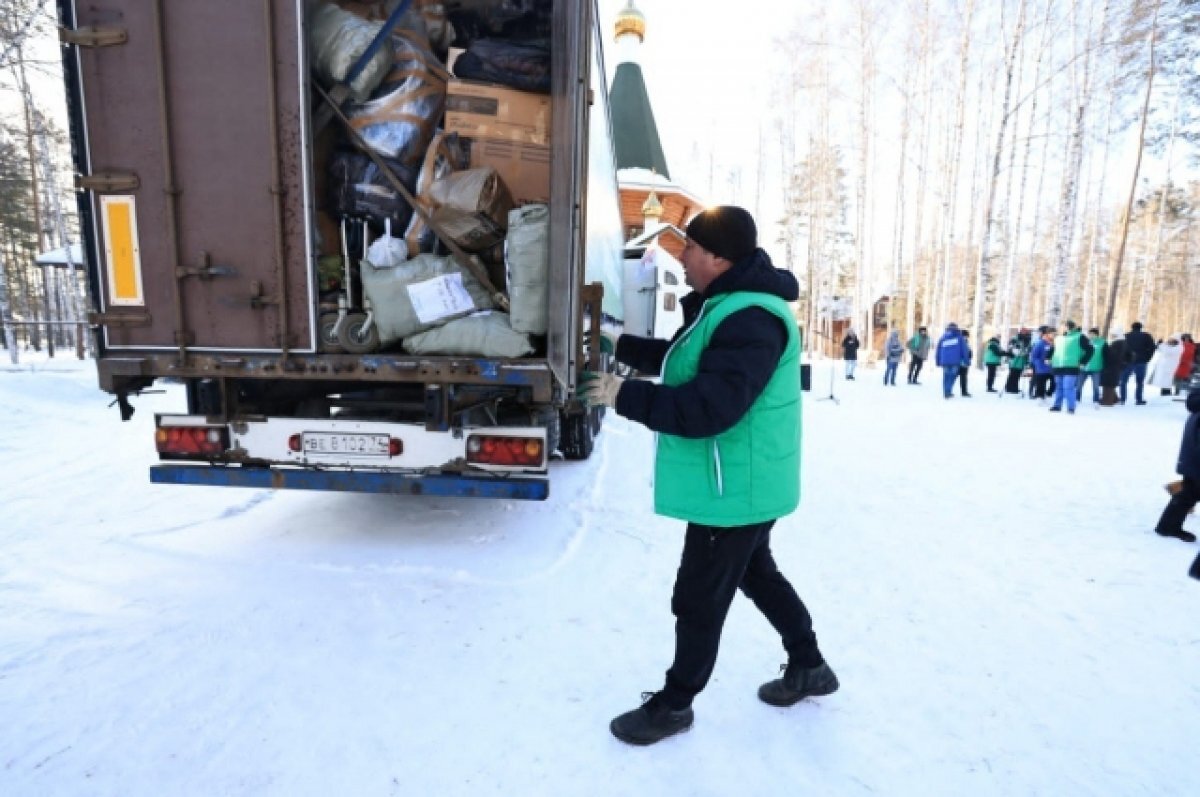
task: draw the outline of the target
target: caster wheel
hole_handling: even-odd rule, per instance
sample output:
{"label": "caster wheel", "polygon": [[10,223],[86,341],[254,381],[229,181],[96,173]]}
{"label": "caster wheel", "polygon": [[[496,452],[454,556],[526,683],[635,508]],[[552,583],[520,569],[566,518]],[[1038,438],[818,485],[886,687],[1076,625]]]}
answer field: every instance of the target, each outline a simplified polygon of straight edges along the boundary
{"label": "caster wheel", "polygon": [[364,354],[378,350],[380,343],[377,326],[373,323],[368,329],[364,330],[364,325],[367,319],[366,313],[352,313],[347,318],[338,338],[338,342],[342,349],[351,354]]}

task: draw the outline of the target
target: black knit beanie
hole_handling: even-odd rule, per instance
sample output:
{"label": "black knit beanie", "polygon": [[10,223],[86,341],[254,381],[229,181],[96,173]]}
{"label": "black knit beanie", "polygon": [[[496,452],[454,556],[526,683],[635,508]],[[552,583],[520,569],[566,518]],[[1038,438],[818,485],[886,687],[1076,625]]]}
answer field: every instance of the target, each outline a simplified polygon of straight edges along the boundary
{"label": "black knit beanie", "polygon": [[751,215],[744,209],[734,206],[717,206],[706,210],[695,217],[687,226],[686,233],[688,238],[714,255],[736,262],[752,254],[757,248],[757,232],[755,223]]}

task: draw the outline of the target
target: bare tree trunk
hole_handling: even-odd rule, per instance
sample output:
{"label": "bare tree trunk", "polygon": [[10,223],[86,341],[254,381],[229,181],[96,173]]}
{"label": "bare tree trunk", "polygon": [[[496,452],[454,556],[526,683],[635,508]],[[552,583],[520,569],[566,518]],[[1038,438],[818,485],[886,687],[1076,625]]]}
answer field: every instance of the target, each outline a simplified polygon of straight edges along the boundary
{"label": "bare tree trunk", "polygon": [[975,333],[974,347],[976,352],[975,362],[982,360],[984,314],[990,280],[990,247],[994,217],[995,198],[1001,163],[1006,128],[1010,117],[1010,107],[1015,60],[1019,51],[1025,24],[1025,0],[1019,0],[1017,19],[1005,59],[1005,84],[994,153],[989,181],[975,285],[974,309],[972,315],[972,326]]}
{"label": "bare tree trunk", "polygon": [[1176,136],[1179,113],[1179,98],[1177,94],[1165,158],[1165,166],[1166,172],[1163,186],[1161,190],[1156,216],[1157,220],[1154,251],[1148,262],[1137,314],[1140,319],[1149,319],[1155,286],[1163,259],[1164,237],[1168,199],[1172,185],[1171,176],[1171,164]]}
{"label": "bare tree trunk", "polygon": [[[1019,186],[1017,190],[1015,214],[1011,212],[1012,202],[1011,185],[1019,137],[1020,119],[1019,114],[1014,122],[1013,145],[1009,162],[1009,183],[1010,187],[1007,204],[1010,209],[1009,231],[1003,290],[997,298],[998,309],[996,320],[998,334],[1006,335],[1011,324],[1014,301],[1013,293],[1018,264],[1028,178],[1040,91],[1042,69],[1049,43],[1052,0],[1046,0],[1042,22],[1042,34],[1035,60],[1032,84],[1033,88],[1025,140],[1021,161]],[[1019,75],[1018,87],[1022,82]]]}
{"label": "bare tree trunk", "polygon": [[1155,57],[1157,32],[1157,22],[1162,0],[1156,0],[1148,39],[1149,61],[1146,88],[1139,131],[1137,155],[1124,214],[1110,289],[1109,304],[1105,319],[1103,333],[1107,337],[1112,322],[1120,281],[1128,235],[1129,223],[1136,194],[1137,184],[1144,152],[1146,128],[1156,69]]}
{"label": "bare tree trunk", "polygon": [[954,123],[953,132],[947,143],[948,152],[941,194],[941,238],[936,279],[931,279],[940,297],[938,318],[945,320],[948,313],[949,286],[952,278],[956,221],[958,206],[957,197],[965,122],[965,111],[972,26],[976,0],[967,0],[958,52],[958,76],[954,105]]}
{"label": "bare tree trunk", "polygon": [[19,364],[19,343],[15,335],[15,329],[10,322],[12,318],[7,286],[9,265],[2,248],[0,251],[0,323],[3,329],[5,344],[9,351],[9,359],[13,365]]}

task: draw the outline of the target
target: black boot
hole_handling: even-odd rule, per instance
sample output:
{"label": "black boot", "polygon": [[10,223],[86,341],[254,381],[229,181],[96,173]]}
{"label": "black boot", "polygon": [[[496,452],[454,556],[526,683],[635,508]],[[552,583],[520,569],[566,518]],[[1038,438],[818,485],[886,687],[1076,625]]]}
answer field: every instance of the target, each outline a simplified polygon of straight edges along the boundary
{"label": "black boot", "polygon": [[807,697],[830,695],[839,688],[838,678],[825,662],[815,667],[803,667],[796,663],[781,666],[783,677],[764,684],[758,689],[758,695],[761,700],[771,705],[782,707],[790,706]]}
{"label": "black boot", "polygon": [[688,730],[693,723],[694,715],[692,708],[673,709],[666,704],[661,692],[655,693],[645,692],[642,696],[644,701],[642,706],[619,716],[610,722],[610,729],[614,736],[627,743],[637,745],[650,745],[674,734]]}
{"label": "black boot", "polygon": [[1191,543],[1196,541],[1196,536],[1192,533],[1182,529],[1169,529],[1171,530],[1156,529],[1156,533],[1161,536],[1177,538],[1185,542]]}

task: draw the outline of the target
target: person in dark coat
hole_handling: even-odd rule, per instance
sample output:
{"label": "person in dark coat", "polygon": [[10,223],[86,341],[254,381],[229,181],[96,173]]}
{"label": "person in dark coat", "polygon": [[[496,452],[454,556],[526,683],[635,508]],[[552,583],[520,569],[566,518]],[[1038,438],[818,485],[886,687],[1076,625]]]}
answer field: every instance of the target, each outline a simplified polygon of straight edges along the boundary
{"label": "person in dark coat", "polygon": [[1121,377],[1128,358],[1125,339],[1121,330],[1115,330],[1105,349],[1105,357],[1102,369],[1100,373],[1100,387],[1107,398],[1102,394],[1102,406],[1113,406],[1115,393],[1119,386]]}
{"label": "person in dark coat", "polygon": [[860,347],[860,341],[852,327],[843,339],[841,345],[843,352],[843,358],[845,362],[845,378],[848,380],[854,380],[854,374],[857,362],[857,352]]}
{"label": "person in dark coat", "polygon": [[800,500],[800,345],[789,303],[799,298],[799,284],[790,272],[776,268],[758,244],[753,216],[740,207],[722,206],[704,211],[690,222],[681,260],[691,292],[682,298],[683,325],[671,340],[622,335],[615,345],[615,359],[647,375],[661,375],[661,381],[621,378],[611,373],[584,373],[579,395],[590,406],[606,406],[656,432],[654,497],[656,513],[688,523],[670,607],[676,619],[674,657],[661,690],[647,695],[644,704],[611,720],[610,731],[627,744],[651,744],[688,729],[693,721],[692,701],[710,681],[729,607],[739,590],[749,598],[777,631],[788,658],[782,676],[762,684],[757,696],[773,706],[790,706],[804,698],[832,694],[839,682],[818,648],[811,615],[774,560],[769,539],[776,520],[795,510]]}
{"label": "person in dark coat", "polygon": [[1126,356],[1129,361],[1122,372],[1119,390],[1119,400],[1122,405],[1126,402],[1128,381],[1132,375],[1136,381],[1136,404],[1143,405],[1147,403],[1144,399],[1143,392],[1148,366],[1157,349],[1156,343],[1151,335],[1143,331],[1141,322],[1134,322],[1131,326],[1131,331],[1126,337]]}
{"label": "person in dark coat", "polygon": [[1190,415],[1185,425],[1175,472],[1182,477],[1161,516],[1155,530],[1160,536],[1177,538],[1187,542],[1196,542],[1194,534],[1183,529],[1183,521],[1200,500],[1200,392],[1193,392],[1188,395],[1186,405]]}
{"label": "person in dark coat", "polygon": [[963,397],[971,397],[968,388],[968,378],[973,356],[968,330],[962,330],[961,334],[965,352],[963,361],[959,367],[958,379],[960,388],[960,392]]}
{"label": "person in dark coat", "polygon": [[997,392],[994,385],[998,368],[1002,364],[1005,353],[1001,343],[1000,335],[993,335],[987,342],[984,354],[984,363],[987,371],[986,384],[986,391],[990,393]]}

